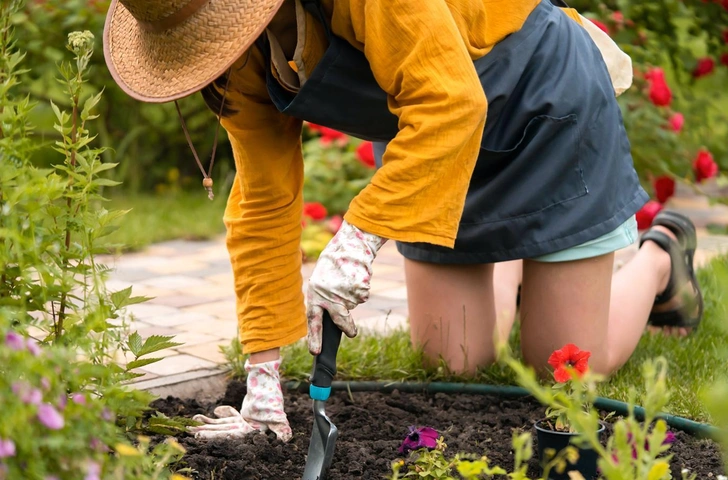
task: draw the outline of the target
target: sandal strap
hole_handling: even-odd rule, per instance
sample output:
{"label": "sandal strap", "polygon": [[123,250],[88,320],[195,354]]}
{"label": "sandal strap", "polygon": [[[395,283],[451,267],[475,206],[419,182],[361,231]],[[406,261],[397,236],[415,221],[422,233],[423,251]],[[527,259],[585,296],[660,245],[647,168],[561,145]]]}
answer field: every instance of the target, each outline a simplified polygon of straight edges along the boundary
{"label": "sandal strap", "polygon": [[650,229],[641,237],[640,246],[648,240],[652,241],[670,255],[671,263],[671,273],[669,277],[668,283],[664,291],[660,294],[656,296],[654,304],[658,305],[666,303],[678,293],[678,287],[674,277],[674,273],[676,268],[685,262],[683,255],[677,243],[663,232]]}
{"label": "sandal strap", "polygon": [[689,218],[676,212],[667,210],[661,210],[653,220],[651,226],[659,225],[664,227],[671,231],[675,236],[680,247],[684,250],[696,250],[697,244],[695,226]]}

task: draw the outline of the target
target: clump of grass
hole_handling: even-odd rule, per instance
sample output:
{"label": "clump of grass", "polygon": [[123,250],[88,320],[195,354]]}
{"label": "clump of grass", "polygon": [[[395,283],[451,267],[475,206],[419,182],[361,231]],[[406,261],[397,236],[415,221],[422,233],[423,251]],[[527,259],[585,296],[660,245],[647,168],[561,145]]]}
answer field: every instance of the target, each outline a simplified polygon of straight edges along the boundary
{"label": "clump of grass", "polygon": [[225,229],[222,219],[227,197],[226,192],[217,192],[214,201],[209,201],[206,194],[201,188],[190,192],[182,191],[163,195],[145,194],[124,195],[113,197],[110,203],[114,210],[129,210],[120,223],[120,228],[107,237],[106,245],[112,245],[118,250],[137,250],[154,243],[175,239],[204,240],[216,237],[224,233]]}

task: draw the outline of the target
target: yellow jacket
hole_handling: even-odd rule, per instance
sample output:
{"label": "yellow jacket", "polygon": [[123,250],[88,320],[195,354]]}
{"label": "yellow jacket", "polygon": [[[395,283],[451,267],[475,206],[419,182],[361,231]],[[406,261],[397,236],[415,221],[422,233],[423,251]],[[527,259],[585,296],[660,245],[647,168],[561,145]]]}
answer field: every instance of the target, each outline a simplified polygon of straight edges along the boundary
{"label": "yellow jacket", "polygon": [[[378,84],[389,94],[389,109],[399,117],[399,132],[385,151],[383,168],[377,171],[372,181],[352,202],[345,219],[362,230],[390,239],[411,242],[423,242],[453,247],[469,181],[478,154],[487,108],[486,98],[472,62],[488,53],[495,44],[521,27],[540,0],[322,0],[334,33],[365,53]],[[301,121],[279,113],[269,98],[265,83],[266,66],[262,53],[254,47],[233,66],[228,96],[236,112],[221,123],[229,134],[236,163],[237,173],[224,218],[228,231],[228,246],[235,275],[241,341],[246,352],[256,352],[292,343],[306,334],[299,247],[301,230],[303,167],[301,148]],[[310,73],[325,50],[327,41],[320,25],[307,14],[301,68]]]}

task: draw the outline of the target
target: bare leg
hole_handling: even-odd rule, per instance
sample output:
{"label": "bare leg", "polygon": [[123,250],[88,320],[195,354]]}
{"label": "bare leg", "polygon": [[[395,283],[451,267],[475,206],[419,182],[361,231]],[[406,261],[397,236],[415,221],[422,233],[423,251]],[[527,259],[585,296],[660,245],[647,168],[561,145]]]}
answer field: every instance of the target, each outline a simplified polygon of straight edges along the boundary
{"label": "bare leg", "polygon": [[551,352],[567,343],[574,343],[582,349],[590,350],[593,355],[590,363],[596,371],[607,374],[619,369],[631,356],[643,332],[656,295],[665,289],[670,273],[670,256],[652,242],[646,242],[635,256],[612,277],[613,254],[579,261],[558,263],[525,262],[521,308],[522,346],[526,360],[533,365],[543,366]]}
{"label": "bare leg", "polygon": [[437,362],[441,357],[453,372],[474,373],[477,368],[492,363],[495,357],[493,338],[495,326],[495,311],[493,289],[493,265],[442,265],[405,260],[405,266],[412,341],[414,345],[423,347],[426,356],[430,362]]}
{"label": "bare leg", "polygon": [[517,303],[518,289],[522,281],[523,263],[522,259],[513,261],[496,263],[494,267],[493,281],[496,318],[497,337],[498,341],[502,340],[507,341],[510,335],[515,319],[517,308]]}
{"label": "bare leg", "polygon": [[280,357],[280,348],[275,348],[273,349],[267,350],[259,352],[251,353],[249,359],[251,364],[255,364],[264,363],[276,360]]}

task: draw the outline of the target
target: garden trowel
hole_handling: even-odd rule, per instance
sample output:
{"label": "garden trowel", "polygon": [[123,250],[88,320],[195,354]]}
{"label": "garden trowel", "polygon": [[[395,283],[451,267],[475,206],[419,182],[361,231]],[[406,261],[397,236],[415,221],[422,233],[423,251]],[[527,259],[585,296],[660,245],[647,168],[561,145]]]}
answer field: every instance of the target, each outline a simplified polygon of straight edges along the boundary
{"label": "garden trowel", "polygon": [[333,378],[336,373],[336,358],[341,339],[341,330],[335,325],[328,312],[324,310],[322,333],[322,346],[320,354],[314,358],[313,369],[310,379],[309,395],[313,400],[313,411],[314,417],[313,426],[303,480],[325,480],[333,458],[335,445],[338,435],[338,430],[325,413],[325,404],[329,397]]}

